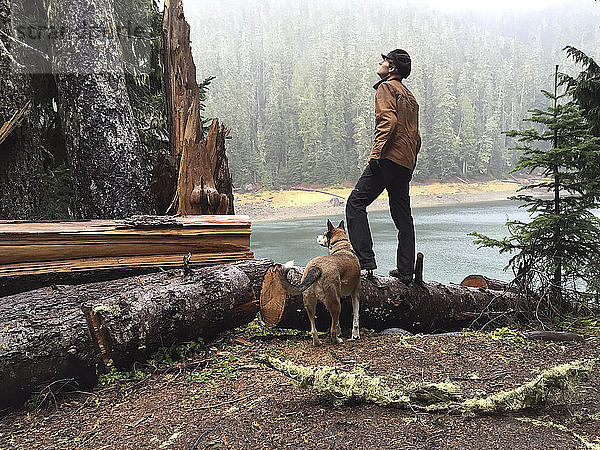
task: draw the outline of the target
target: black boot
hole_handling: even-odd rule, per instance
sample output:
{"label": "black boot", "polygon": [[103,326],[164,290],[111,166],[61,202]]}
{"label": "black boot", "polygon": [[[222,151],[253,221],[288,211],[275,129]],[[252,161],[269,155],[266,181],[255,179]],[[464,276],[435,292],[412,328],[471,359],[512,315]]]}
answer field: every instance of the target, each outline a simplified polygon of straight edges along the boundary
{"label": "black boot", "polygon": [[398,271],[398,269],[393,269],[389,271],[389,275],[398,279],[403,283],[408,286],[413,280],[413,274],[403,274]]}

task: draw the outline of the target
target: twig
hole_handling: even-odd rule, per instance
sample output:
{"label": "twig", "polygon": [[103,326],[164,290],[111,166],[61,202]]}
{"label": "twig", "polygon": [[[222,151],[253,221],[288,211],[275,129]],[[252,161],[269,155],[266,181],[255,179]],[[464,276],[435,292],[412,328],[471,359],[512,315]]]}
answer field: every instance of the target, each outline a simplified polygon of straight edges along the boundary
{"label": "twig", "polygon": [[254,392],[251,393],[245,396],[239,398],[224,402],[218,404],[194,408],[196,409],[200,409],[202,410],[215,408],[226,405],[238,402],[239,401],[243,400],[250,397],[256,393]]}

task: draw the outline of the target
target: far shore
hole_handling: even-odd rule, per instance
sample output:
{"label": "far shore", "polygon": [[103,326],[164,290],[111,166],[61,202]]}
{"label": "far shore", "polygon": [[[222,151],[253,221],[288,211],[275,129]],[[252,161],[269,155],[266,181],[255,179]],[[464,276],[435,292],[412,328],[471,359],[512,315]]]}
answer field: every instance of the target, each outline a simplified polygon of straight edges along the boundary
{"label": "far shore", "polygon": [[[334,195],[299,190],[265,191],[254,193],[236,195],[236,202],[235,207],[236,213],[250,216],[252,222],[285,221],[304,218],[324,216],[339,216],[345,214],[345,201],[352,190],[348,188],[320,188],[319,190],[328,192]],[[468,204],[500,201],[505,200],[516,194],[519,184],[515,182],[493,181],[482,183],[437,183],[411,186],[411,208],[435,207],[449,205]],[[389,209],[387,194],[384,192],[368,209],[368,211],[380,211]]]}

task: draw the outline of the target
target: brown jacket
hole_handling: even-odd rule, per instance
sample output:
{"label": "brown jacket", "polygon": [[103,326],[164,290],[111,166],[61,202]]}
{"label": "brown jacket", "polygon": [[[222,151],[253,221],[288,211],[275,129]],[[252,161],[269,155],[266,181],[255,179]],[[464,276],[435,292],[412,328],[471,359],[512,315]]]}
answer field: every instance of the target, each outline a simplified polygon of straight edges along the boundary
{"label": "brown jacket", "polygon": [[369,159],[388,159],[400,165],[413,170],[416,163],[416,158],[421,146],[421,139],[418,127],[418,114],[419,106],[413,94],[402,84],[401,79],[398,75],[393,75],[379,82],[374,87],[376,91],[376,104],[375,117],[376,123],[372,150]]}

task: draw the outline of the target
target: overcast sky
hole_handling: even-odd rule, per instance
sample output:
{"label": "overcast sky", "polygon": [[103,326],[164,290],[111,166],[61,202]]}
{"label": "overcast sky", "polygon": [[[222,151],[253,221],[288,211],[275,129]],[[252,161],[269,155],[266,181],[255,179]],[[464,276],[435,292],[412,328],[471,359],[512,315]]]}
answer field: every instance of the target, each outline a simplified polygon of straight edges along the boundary
{"label": "overcast sky", "polygon": [[[581,6],[594,4],[594,0],[392,0],[398,3],[413,4],[427,4],[434,9],[447,12],[458,11],[491,12],[507,11],[524,12],[560,6],[570,6],[574,8]],[[203,0],[183,0],[185,9],[195,14],[199,13]],[[159,5],[161,10],[165,0],[156,0]],[[597,1],[598,8],[600,11],[600,1]]]}
{"label": "overcast sky", "polygon": [[490,0],[421,0],[422,3],[427,3],[433,8],[445,11],[459,11],[470,10],[478,12],[507,11],[529,11],[539,9],[544,9],[557,6],[564,6],[569,5],[574,8],[580,5],[592,4],[594,0]]}

